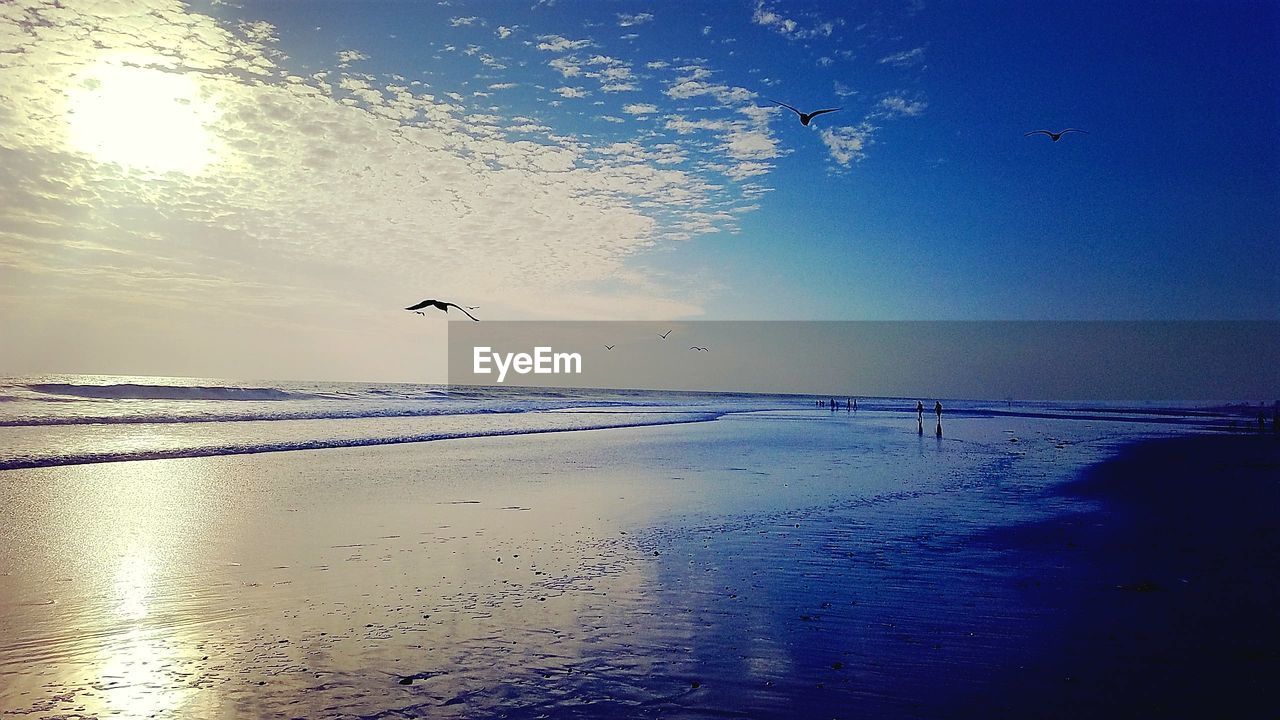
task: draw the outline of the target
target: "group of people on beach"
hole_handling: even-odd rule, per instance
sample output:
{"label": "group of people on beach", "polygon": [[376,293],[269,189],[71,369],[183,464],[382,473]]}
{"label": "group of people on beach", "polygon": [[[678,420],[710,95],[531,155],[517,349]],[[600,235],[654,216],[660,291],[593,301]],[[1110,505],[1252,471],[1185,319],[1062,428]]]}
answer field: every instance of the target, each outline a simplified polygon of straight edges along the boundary
{"label": "group of people on beach", "polygon": [[[826,400],[819,399],[814,402],[817,407],[829,407],[832,412],[838,410],[841,406],[840,402],[835,398],[829,398]],[[846,411],[854,411],[858,410],[857,398],[846,398],[843,406]]]}
{"label": "group of people on beach", "polygon": [[[828,407],[833,413],[842,407],[837,398],[831,397],[825,400],[821,399],[815,400],[815,407]],[[935,401],[934,411],[937,419],[935,433],[938,438],[942,436],[941,420],[943,407],[939,401]],[[926,407],[918,399],[916,408],[918,419],[918,434],[923,434],[923,417]],[[858,410],[857,398],[846,398],[843,407],[848,412]]]}
{"label": "group of people on beach", "polygon": [[[937,419],[937,423],[935,433],[937,437],[942,437],[942,431],[941,420],[943,408],[940,401],[936,401],[934,409]],[[923,416],[925,409],[922,401],[917,401],[918,430],[918,434],[923,435]]]}

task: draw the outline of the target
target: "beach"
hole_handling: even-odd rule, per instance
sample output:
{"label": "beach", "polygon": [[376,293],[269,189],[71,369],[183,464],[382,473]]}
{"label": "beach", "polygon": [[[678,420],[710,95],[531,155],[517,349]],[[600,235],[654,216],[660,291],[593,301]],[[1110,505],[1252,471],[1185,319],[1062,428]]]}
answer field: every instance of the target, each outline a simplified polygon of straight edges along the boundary
{"label": "beach", "polygon": [[0,472],[5,551],[0,588],[0,711],[14,717],[344,717],[959,717],[1198,716],[1218,708],[1238,717],[1271,715],[1263,683],[1280,669],[1276,615],[1280,444],[1271,436],[1213,434],[1155,422],[982,414],[944,418],[945,436],[917,435],[914,412],[791,409],[719,414],[696,422],[443,439],[427,442],[34,467]]}

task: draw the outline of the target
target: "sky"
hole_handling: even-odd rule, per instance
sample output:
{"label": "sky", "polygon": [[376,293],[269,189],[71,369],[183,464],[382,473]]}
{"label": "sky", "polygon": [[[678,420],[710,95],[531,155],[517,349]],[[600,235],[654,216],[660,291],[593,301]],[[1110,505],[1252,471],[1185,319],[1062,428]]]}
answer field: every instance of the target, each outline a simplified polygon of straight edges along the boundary
{"label": "sky", "polygon": [[[1280,320],[1280,6],[1272,2],[1075,3],[1069,8],[1017,2],[667,2],[532,0],[517,2],[218,2],[15,0],[0,11],[0,374],[63,372],[253,378],[430,381],[442,379],[446,318],[402,311],[424,297],[456,301],[493,320]],[[839,107],[804,126],[775,100],[808,110]],[[1055,142],[1030,130],[1086,129]]]}

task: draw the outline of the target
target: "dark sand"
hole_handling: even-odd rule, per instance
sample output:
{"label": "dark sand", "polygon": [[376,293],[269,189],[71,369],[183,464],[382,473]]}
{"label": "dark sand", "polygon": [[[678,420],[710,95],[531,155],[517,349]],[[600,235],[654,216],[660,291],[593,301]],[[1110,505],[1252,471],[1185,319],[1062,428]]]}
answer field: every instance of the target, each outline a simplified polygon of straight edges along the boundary
{"label": "dark sand", "polygon": [[1280,678],[1280,441],[1273,437],[1217,435],[1153,440],[1127,447],[1119,456],[1088,469],[1079,480],[1059,488],[1059,493],[1101,501],[1098,510],[990,532],[976,540],[1012,552],[1025,570],[1021,584],[1028,606],[1042,607],[1053,619],[1035,639],[1025,666],[993,679],[992,689],[1005,694],[974,699],[974,709],[1010,717],[1280,717],[1276,683]]}

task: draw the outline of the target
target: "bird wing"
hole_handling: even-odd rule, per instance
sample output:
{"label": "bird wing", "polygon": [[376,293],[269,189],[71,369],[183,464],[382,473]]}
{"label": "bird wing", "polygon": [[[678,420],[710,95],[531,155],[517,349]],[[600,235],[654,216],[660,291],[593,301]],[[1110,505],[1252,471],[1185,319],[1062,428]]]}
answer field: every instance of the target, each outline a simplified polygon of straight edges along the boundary
{"label": "bird wing", "polygon": [[436,301],[432,300],[424,300],[409,307],[405,308],[405,310],[417,310],[426,307],[430,306]]}
{"label": "bird wing", "polygon": [[1036,134],[1044,134],[1050,137],[1054,136],[1050,131],[1044,130],[1038,130],[1034,131],[1028,132],[1023,135],[1026,137]]}
{"label": "bird wing", "polygon": [[810,118],[823,114],[837,111],[843,108],[831,108],[829,109],[824,109],[812,112],[807,114],[811,117]]}
{"label": "bird wing", "polygon": [[448,307],[453,307],[457,308],[471,319],[474,321],[479,321],[479,319],[473,316],[465,309],[463,307],[451,302],[444,303],[446,309],[446,313]]}
{"label": "bird wing", "polygon": [[606,350],[612,350],[615,346],[616,345],[605,345]]}
{"label": "bird wing", "polygon": [[785,103],[780,102],[775,100],[771,100],[769,101],[791,110],[799,115],[803,115],[803,113],[795,108]]}
{"label": "bird wing", "polygon": [[1086,134],[1090,134],[1088,132],[1080,129],[1071,128],[1067,128],[1062,131],[1058,134],[1064,134],[1070,132],[1077,132]]}

